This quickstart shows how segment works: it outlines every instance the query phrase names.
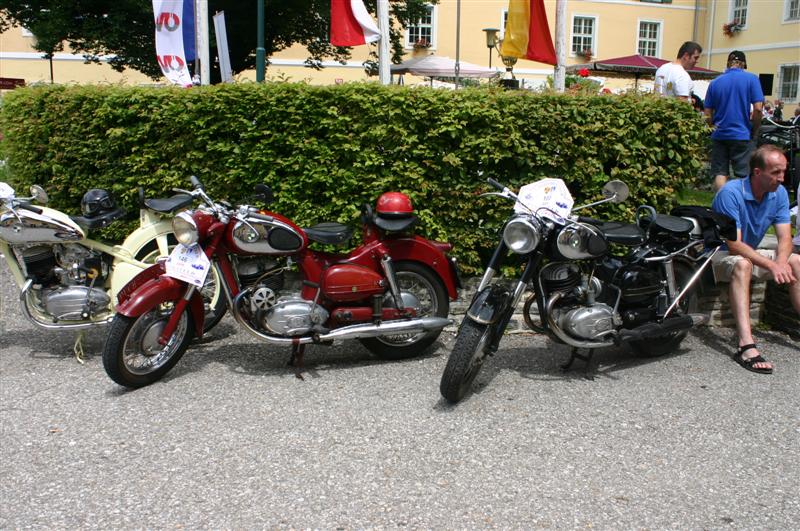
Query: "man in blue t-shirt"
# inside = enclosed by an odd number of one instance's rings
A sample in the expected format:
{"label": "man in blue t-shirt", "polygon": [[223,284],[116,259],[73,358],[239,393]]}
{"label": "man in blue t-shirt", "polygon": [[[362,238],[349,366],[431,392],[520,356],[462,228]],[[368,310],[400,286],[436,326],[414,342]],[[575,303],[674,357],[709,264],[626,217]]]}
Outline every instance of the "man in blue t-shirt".
{"label": "man in blue t-shirt", "polygon": [[[728,215],[736,221],[738,241],[727,241],[727,252],[718,252],[714,259],[713,267],[716,278],[730,278],[729,299],[739,338],[737,352],[733,359],[747,369],[758,373],[771,373],[774,367],[760,355],[752,336],[750,316],[750,282],[752,277],[773,280],[779,284],[790,284],[789,291],[792,306],[800,315],[800,255],[793,254],[788,195],[782,184],[787,165],[786,159],[782,151],[775,145],[763,145],[756,150],[750,162],[750,178],[730,180],[717,194],[712,203],[712,210]],[[756,249],[771,224],[775,229],[778,244],[775,250]]]}
{"label": "man in blue t-shirt", "polygon": [[748,176],[748,165],[751,152],[751,141],[756,137],[762,118],[762,108],[764,97],[759,80],[756,76],[744,71],[747,66],[745,55],[742,51],[734,51],[729,54],[726,71],[709,84],[704,103],[707,122],[715,128],[711,135],[711,171],[717,191],[728,181],[729,164],[733,164],[733,172],[736,177],[742,178]]}

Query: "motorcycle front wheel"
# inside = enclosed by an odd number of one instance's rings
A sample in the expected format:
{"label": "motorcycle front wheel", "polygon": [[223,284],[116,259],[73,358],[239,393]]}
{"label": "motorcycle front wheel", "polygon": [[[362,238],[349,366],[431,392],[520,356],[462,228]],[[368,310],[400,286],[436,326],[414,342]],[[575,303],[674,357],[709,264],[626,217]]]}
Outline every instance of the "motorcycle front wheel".
{"label": "motorcycle front wheel", "polygon": [[440,387],[441,394],[448,402],[455,403],[461,400],[469,391],[482,366],[486,356],[485,350],[490,341],[491,333],[488,325],[478,323],[465,316],[459,328],[455,343],[442,376]]}
{"label": "motorcycle front wheel", "polygon": [[[205,334],[220,322],[227,310],[226,302],[221,291],[221,284],[217,270],[212,267],[204,284],[199,290],[203,298],[205,313],[204,325],[203,328]],[[154,264],[159,256],[161,256],[156,241],[151,241],[140,250],[136,255],[137,260],[147,263]],[[169,252],[171,252],[178,243],[173,234],[168,235]]]}
{"label": "motorcycle front wheel", "polygon": [[[405,305],[415,307],[417,317],[447,317],[449,310],[449,301],[445,287],[441,279],[426,266],[412,262],[398,262],[395,266],[395,274]],[[360,339],[363,345],[375,355],[380,358],[390,360],[405,359],[419,355],[428,347],[434,343],[441,333],[441,329],[413,334],[399,334]]]}
{"label": "motorcycle front wheel", "polygon": [[128,317],[118,314],[113,318],[102,355],[104,368],[111,379],[118,384],[130,388],[139,388],[153,383],[163,377],[181,358],[195,334],[194,325],[188,311],[184,311],[173,334],[166,345],[161,345],[158,340],[171,315],[171,308],[167,309],[161,305],[137,317]]}

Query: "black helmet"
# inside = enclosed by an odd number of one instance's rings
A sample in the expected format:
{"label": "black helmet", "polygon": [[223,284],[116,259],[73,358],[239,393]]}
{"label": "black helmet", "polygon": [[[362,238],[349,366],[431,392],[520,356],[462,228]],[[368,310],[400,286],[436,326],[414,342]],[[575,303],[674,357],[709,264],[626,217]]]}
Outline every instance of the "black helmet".
{"label": "black helmet", "polygon": [[94,217],[112,211],[116,209],[116,203],[110,193],[104,189],[91,189],[84,194],[81,203],[81,208],[82,214],[86,217]]}

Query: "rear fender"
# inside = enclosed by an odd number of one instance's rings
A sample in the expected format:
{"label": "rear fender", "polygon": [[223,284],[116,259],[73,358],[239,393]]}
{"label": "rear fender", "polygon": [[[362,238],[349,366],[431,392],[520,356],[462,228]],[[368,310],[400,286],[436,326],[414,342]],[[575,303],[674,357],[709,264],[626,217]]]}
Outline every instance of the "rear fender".
{"label": "rear fender", "polygon": [[477,323],[482,324],[493,324],[497,322],[499,318],[503,316],[511,303],[512,293],[507,289],[498,285],[491,285],[476,294],[467,312],[466,316]]}
{"label": "rear fender", "polygon": [[457,297],[457,290],[461,284],[458,274],[457,264],[446,255],[445,251],[450,245],[430,241],[418,236],[397,238],[383,240],[381,244],[388,250],[389,254],[394,262],[405,261],[415,261],[426,265],[431,269],[442,279],[450,299],[454,301]]}
{"label": "rear fender", "polygon": [[[120,294],[120,302],[116,309],[116,313],[129,317],[138,317],[162,304],[180,300],[185,294],[188,287],[186,283],[165,275],[161,275],[147,280],[138,286],[134,291],[126,293],[127,287]],[[201,294],[196,291],[189,302],[189,310],[195,325],[196,334],[201,338],[204,325],[204,306]],[[158,267],[157,265],[147,269],[149,270]]]}

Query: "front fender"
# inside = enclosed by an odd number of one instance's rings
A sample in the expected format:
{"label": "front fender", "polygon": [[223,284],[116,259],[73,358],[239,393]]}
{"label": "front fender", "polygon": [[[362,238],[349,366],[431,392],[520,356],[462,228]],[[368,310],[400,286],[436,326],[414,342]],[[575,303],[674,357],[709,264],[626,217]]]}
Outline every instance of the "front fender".
{"label": "front fender", "polygon": [[504,314],[511,302],[512,295],[510,291],[504,287],[495,284],[487,287],[475,295],[466,314],[467,317],[476,322],[482,324],[493,324]]}
{"label": "front fender", "polygon": [[[182,298],[186,292],[188,285],[184,282],[165,275],[145,280],[137,286],[135,290],[129,291],[127,286],[119,295],[120,300],[115,312],[128,317],[138,317],[153,309],[161,304],[173,302]],[[204,325],[204,304],[200,292],[195,292],[189,303],[189,311],[194,322],[197,335],[201,338]],[[145,271],[151,273],[162,264],[157,264]]]}

